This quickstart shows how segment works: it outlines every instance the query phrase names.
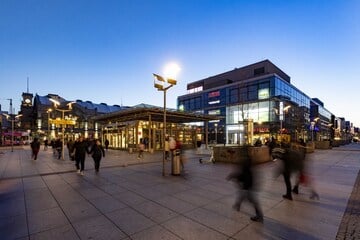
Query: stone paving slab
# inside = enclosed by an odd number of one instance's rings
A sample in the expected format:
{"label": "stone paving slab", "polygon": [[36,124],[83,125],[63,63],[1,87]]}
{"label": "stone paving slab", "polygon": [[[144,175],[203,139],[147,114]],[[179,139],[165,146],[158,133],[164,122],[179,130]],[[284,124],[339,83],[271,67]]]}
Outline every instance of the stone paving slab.
{"label": "stone paving slab", "polygon": [[359,214],[357,202],[360,194],[358,173],[360,169],[360,144],[352,144],[328,150],[317,150],[309,156],[309,169],[312,174],[316,188],[320,195],[320,200],[309,200],[310,189],[305,186],[301,186],[299,195],[294,195],[294,201],[283,200],[281,196],[285,191],[285,186],[281,177],[275,178],[274,173],[277,166],[276,162],[261,164],[254,169],[257,174],[260,185],[258,195],[265,217],[264,224],[251,222],[249,217],[255,214],[252,206],[244,201],[239,213],[232,208],[237,192],[237,186],[225,180],[226,176],[234,169],[234,165],[221,163],[211,164],[199,164],[199,157],[206,159],[209,155],[199,155],[194,151],[186,151],[188,161],[185,166],[186,174],[172,177],[170,161],[165,163],[166,175],[162,177],[162,153],[145,153],[144,159],[138,160],[136,154],[119,151],[109,150],[102,162],[100,173],[95,173],[92,159],[87,156],[85,176],[78,175],[75,171],[74,163],[67,158],[59,160],[54,157],[51,151],[41,151],[37,161],[31,160],[29,148],[17,148],[12,152],[8,149],[1,149],[0,160],[0,239],[157,239],[357,239]]}

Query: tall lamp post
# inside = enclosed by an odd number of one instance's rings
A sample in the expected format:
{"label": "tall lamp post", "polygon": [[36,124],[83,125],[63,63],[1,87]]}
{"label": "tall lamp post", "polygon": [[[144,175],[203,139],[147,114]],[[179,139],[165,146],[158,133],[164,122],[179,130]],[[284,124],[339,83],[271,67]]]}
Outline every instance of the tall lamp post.
{"label": "tall lamp post", "polygon": [[319,119],[319,117],[316,117],[316,119],[315,117],[311,123],[311,136],[312,134],[311,139],[313,143],[314,141],[314,132],[316,123]]}
{"label": "tall lamp post", "polygon": [[52,111],[52,109],[50,108],[46,111],[48,115],[48,124],[47,122],[48,126],[48,131],[47,136],[48,134],[48,141],[50,138],[50,134],[51,136],[50,131],[50,114]]}
{"label": "tall lamp post", "polygon": [[218,124],[216,123],[214,123],[215,131],[215,147],[217,145],[218,141],[218,135],[217,137],[218,134],[218,130],[217,132],[218,128]]}
{"label": "tall lamp post", "polygon": [[281,138],[280,145],[283,139],[282,138],[283,126],[283,122],[285,119],[285,113],[287,113],[287,112],[291,106],[289,105],[284,107],[284,104],[281,100],[279,103],[279,109],[274,108],[275,113],[279,115],[280,125],[280,140]]}
{"label": "tall lamp post", "polygon": [[65,112],[69,112],[72,111],[72,104],[75,102],[71,102],[67,103],[68,109],[59,109],[58,106],[60,106],[60,102],[56,100],[50,98],[49,100],[53,102],[55,110],[56,110],[62,113],[62,118],[59,120],[57,119],[49,121],[56,124],[61,124],[62,128],[62,160],[64,160],[64,143],[65,137],[64,139],[65,129],[66,125],[75,125],[75,121],[73,120],[69,120],[65,119]]}
{"label": "tall lamp post", "polygon": [[163,141],[162,140],[163,154],[162,175],[165,176],[165,169],[166,153],[165,148],[166,128],[166,93],[168,89],[177,84],[177,82],[173,77],[177,74],[180,69],[179,68],[176,64],[170,64],[172,65],[168,65],[166,71],[165,69],[165,74],[169,77],[164,77],[157,74],[153,74],[154,80],[154,87],[159,91],[163,91],[163,137],[162,135]]}
{"label": "tall lamp post", "polygon": [[11,115],[3,113],[4,116],[10,121],[11,121],[11,130],[12,128],[11,133],[11,152],[13,152],[13,148],[14,136],[14,122],[23,115],[21,114],[17,115],[9,114]]}

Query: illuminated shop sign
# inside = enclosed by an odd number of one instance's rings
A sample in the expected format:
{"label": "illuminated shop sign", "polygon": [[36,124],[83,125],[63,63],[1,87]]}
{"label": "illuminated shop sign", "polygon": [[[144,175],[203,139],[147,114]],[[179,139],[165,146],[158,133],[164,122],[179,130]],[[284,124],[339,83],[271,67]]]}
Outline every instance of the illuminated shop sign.
{"label": "illuminated shop sign", "polygon": [[210,92],[208,95],[209,98],[216,97],[220,96],[220,91],[213,91],[215,92]]}
{"label": "illuminated shop sign", "polygon": [[265,99],[269,98],[269,88],[265,88],[267,89],[259,89],[258,92],[258,99]]}
{"label": "illuminated shop sign", "polygon": [[220,103],[220,100],[215,100],[217,101],[209,101],[208,103],[209,105],[218,104]]}
{"label": "illuminated shop sign", "polygon": [[220,110],[218,109],[216,110],[211,110],[207,113],[210,115],[220,115]]}

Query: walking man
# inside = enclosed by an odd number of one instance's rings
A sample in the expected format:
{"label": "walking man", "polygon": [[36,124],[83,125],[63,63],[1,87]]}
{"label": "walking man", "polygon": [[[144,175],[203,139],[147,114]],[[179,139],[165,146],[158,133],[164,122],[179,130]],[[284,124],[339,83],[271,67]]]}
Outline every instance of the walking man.
{"label": "walking man", "polygon": [[84,173],[85,161],[86,153],[88,153],[87,144],[84,140],[82,136],[80,136],[78,140],[74,143],[74,148],[73,153],[75,157],[75,163],[77,171],[77,173],[82,175],[83,177]]}
{"label": "walking man", "polygon": [[37,160],[37,156],[40,149],[40,143],[38,139],[38,138],[35,137],[31,143],[32,155],[33,159],[36,160]]}

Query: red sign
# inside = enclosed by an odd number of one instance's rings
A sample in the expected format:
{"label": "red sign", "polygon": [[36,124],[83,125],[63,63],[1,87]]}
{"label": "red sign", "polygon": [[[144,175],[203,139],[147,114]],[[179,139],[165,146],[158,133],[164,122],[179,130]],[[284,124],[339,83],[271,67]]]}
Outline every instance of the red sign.
{"label": "red sign", "polygon": [[269,128],[265,127],[262,127],[258,128],[254,128],[254,132],[259,133],[268,133],[269,132]]}
{"label": "red sign", "polygon": [[209,98],[213,97],[217,97],[220,96],[220,91],[213,91],[215,92],[210,92],[208,95]]}

